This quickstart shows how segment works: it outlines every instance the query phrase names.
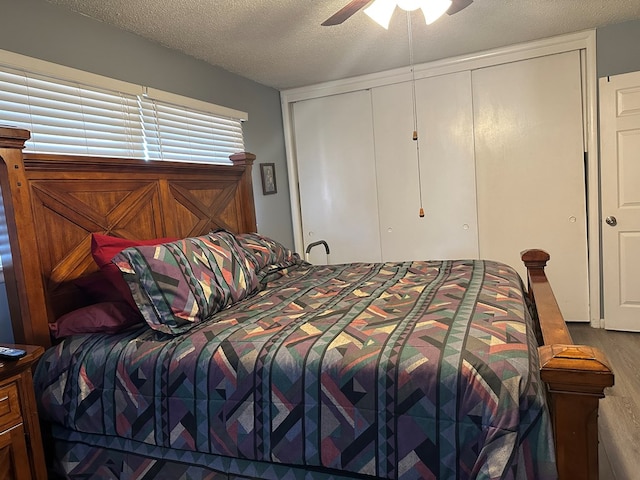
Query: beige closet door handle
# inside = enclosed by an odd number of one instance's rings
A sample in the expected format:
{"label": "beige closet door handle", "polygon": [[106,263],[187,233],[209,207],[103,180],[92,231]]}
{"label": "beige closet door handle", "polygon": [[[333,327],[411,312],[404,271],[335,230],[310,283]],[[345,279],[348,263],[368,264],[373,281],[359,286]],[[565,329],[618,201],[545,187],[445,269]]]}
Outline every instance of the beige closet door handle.
{"label": "beige closet door handle", "polygon": [[615,216],[608,216],[605,220],[605,221],[608,225],[613,227],[617,225],[617,220]]}

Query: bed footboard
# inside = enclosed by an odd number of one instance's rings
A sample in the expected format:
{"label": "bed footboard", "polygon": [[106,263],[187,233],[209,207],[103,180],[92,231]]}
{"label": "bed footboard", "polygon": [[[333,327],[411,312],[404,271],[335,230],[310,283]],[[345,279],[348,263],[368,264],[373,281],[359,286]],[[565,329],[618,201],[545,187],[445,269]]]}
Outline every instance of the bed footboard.
{"label": "bed footboard", "polygon": [[544,343],[539,349],[541,377],[548,387],[549,405],[553,423],[559,476],[560,480],[579,479],[591,480],[598,478],[598,430],[597,423],[599,399],[604,397],[604,389],[613,385],[614,376],[605,354],[592,346],[574,345],[544,270],[550,255],[543,250],[527,250],[520,255],[528,271],[528,293],[536,309],[536,313]]}

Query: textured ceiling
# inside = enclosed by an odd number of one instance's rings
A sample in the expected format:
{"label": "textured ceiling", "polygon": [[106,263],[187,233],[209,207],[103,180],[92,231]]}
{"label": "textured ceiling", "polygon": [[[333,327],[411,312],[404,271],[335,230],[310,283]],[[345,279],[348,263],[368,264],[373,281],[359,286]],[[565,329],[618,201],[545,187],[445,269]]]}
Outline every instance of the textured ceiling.
{"label": "textured ceiling", "polygon": [[[405,66],[409,64],[407,18],[404,11],[396,9],[388,31],[376,24],[361,10],[341,25],[323,28],[320,24],[350,0],[47,0],[52,3],[136,34],[265,85],[280,89],[302,86]],[[455,15],[445,16],[427,27],[419,13],[413,12],[414,63],[420,63],[631,20],[640,19],[640,0],[475,0],[473,4]]]}

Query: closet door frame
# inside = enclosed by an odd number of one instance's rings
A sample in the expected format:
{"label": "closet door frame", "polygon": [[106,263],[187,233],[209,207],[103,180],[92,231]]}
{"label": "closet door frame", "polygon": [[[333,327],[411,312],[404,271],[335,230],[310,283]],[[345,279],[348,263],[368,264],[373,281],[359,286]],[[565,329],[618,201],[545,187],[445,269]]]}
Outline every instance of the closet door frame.
{"label": "closet door frame", "polygon": [[[600,262],[599,180],[597,126],[596,30],[587,30],[581,32],[535,41],[437,61],[414,66],[416,80],[429,77],[490,66],[576,50],[582,50],[584,87],[584,125],[585,151],[587,155],[587,206],[588,222],[587,229],[589,260],[589,293],[591,326],[602,327],[601,303]],[[379,73],[281,91],[281,100],[290,191],[295,248],[299,251],[303,249],[302,224],[298,185],[297,160],[295,156],[295,141],[292,118],[292,105],[296,101],[376,87],[411,80],[412,76],[411,70],[408,66]]]}

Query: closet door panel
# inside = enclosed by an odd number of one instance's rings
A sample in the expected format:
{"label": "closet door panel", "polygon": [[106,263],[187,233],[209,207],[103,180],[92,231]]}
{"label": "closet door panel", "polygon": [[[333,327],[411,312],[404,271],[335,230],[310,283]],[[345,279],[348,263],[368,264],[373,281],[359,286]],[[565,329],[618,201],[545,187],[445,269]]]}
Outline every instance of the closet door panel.
{"label": "closet door panel", "polygon": [[568,320],[589,320],[585,180],[584,170],[581,71],[579,51],[575,51],[501,65],[474,71],[472,77],[475,126],[480,257],[499,260],[516,267],[524,279],[525,271],[518,256],[526,248],[543,248],[551,254],[548,273],[562,311]]}
{"label": "closet door panel", "polygon": [[416,82],[416,89],[423,195],[425,218],[429,220],[433,248],[430,258],[478,258],[478,244],[473,114],[470,71],[423,79]]}
{"label": "closet door panel", "polygon": [[419,185],[417,171],[417,158],[415,142],[411,139],[413,130],[411,88],[408,82],[371,89],[374,111],[374,131],[379,209],[380,235],[383,261],[398,261],[427,258],[429,249],[427,240],[429,230],[427,220],[419,218]]}
{"label": "closet door panel", "polygon": [[[473,132],[470,75],[468,71],[443,76],[417,80],[416,85],[416,100],[420,154],[420,167],[413,132],[414,128],[413,115],[412,86],[410,82],[374,88],[372,92],[374,115],[375,143],[382,253],[385,261],[450,258],[474,258],[478,257],[477,238],[477,222],[475,202],[475,172],[473,150]],[[425,216],[419,218],[420,200],[419,170],[421,172],[422,194]]]}
{"label": "closet door panel", "polygon": [[[301,101],[294,104],[293,111],[302,223],[305,249],[309,243],[322,239],[329,243],[331,250],[331,263],[362,262],[377,262],[381,260],[377,200],[371,98],[369,90]],[[326,263],[324,249],[317,247],[312,250],[310,259],[311,263]]]}

